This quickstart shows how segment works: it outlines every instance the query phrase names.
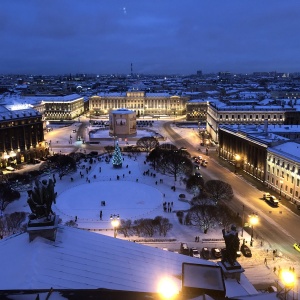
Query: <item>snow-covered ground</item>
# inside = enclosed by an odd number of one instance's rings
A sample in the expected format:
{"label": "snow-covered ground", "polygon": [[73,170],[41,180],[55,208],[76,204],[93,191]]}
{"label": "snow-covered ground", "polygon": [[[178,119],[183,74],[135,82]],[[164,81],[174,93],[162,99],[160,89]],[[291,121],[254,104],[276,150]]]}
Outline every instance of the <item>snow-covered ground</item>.
{"label": "snow-covered ground", "polygon": [[[111,214],[119,214],[121,219],[153,218],[158,215],[169,219],[173,226],[165,238],[157,237],[161,242],[144,241],[147,245],[162,248],[167,248],[171,251],[178,251],[180,242],[186,242],[190,247],[195,245],[200,251],[203,246],[214,247],[224,247],[224,241],[212,243],[204,241],[210,239],[222,239],[221,228],[212,229],[205,235],[199,229],[180,224],[176,216],[176,210],[185,210],[189,208],[189,204],[178,200],[179,194],[185,193],[188,199],[192,197],[185,190],[184,184],[179,180],[175,183],[173,178],[156,172],[145,161],[145,155],[134,156],[123,155],[123,165],[121,169],[114,169],[111,162],[106,164],[103,156],[101,161],[96,160],[92,165],[82,161],[76,173],[64,177],[60,181],[56,175],[57,180],[55,189],[58,193],[57,201],[53,208],[60,217],[64,223],[77,217],[77,223],[79,228],[94,230],[98,233],[113,236],[113,232],[110,218]],[[245,270],[245,274],[253,284],[275,285],[276,280],[278,280],[278,269],[294,267],[297,274],[299,274],[300,268],[299,263],[291,262],[287,257],[273,257],[273,250],[270,245],[262,244],[260,240],[255,240],[251,249],[253,254],[252,258],[241,257],[237,259]],[[6,208],[5,213],[11,213],[17,211],[31,212],[26,202],[27,193],[23,192],[20,200],[14,202]],[[69,144],[65,137],[71,128],[54,129],[61,152],[67,152],[70,148]],[[197,134],[197,130],[177,128],[177,132],[185,136],[196,148],[199,144],[199,138]],[[163,212],[163,202],[173,203],[172,212]],[[164,135],[161,125],[162,121],[155,121],[153,129]],[[250,237],[245,231],[243,236],[249,244]],[[200,236],[200,242],[195,242],[195,236]],[[103,142],[101,145],[95,146],[95,150],[99,150],[99,146],[103,147]],[[86,168],[91,166],[91,170],[86,173]],[[108,136],[108,131],[100,131]],[[170,188],[175,185],[176,192]],[[80,151],[84,145],[78,145]],[[100,211],[102,211],[102,220],[100,220]],[[120,233],[117,238],[124,238]],[[149,169],[149,175],[144,175]],[[100,205],[105,200],[105,206]],[[130,239],[137,239],[137,237],[130,237]],[[170,242],[171,239],[176,239],[176,241]],[[266,257],[268,263],[264,263]],[[84,174],[83,178],[79,175]],[[276,272],[273,271],[276,266]]]}

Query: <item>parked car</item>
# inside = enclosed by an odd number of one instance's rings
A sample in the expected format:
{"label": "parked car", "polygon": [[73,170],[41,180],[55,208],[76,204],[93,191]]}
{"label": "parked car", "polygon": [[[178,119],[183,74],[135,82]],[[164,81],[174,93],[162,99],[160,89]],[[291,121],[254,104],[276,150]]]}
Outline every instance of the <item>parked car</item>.
{"label": "parked car", "polygon": [[247,245],[243,244],[241,246],[241,250],[242,254],[246,257],[252,257],[252,253],[250,249]]}
{"label": "parked car", "polygon": [[279,205],[279,200],[274,196],[270,196],[270,197],[266,199],[266,202],[270,204],[271,206],[278,207]]}
{"label": "parked car", "polygon": [[181,243],[180,248],[180,253],[185,255],[189,255],[189,248],[187,244],[185,243]]}
{"label": "parked car", "polygon": [[202,258],[207,259],[208,260],[210,256],[209,253],[209,249],[207,247],[203,247],[201,251],[201,254]]}
{"label": "parked car", "polygon": [[191,249],[190,247],[190,256],[198,258],[200,258],[200,254],[198,250],[196,248],[192,247]]}
{"label": "parked car", "polygon": [[271,197],[270,193],[264,193],[263,195],[263,199],[266,200],[270,198]]}
{"label": "parked car", "polygon": [[213,257],[217,258],[221,258],[222,254],[221,255],[221,250],[218,248],[212,248],[211,251]]}

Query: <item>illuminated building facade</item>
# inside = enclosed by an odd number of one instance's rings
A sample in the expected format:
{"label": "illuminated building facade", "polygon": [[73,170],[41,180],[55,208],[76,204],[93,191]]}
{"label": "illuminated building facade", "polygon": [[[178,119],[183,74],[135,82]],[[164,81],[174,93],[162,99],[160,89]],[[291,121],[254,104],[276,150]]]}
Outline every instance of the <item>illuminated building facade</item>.
{"label": "illuminated building facade", "polygon": [[92,114],[97,115],[106,114],[110,113],[110,111],[122,108],[130,109],[136,112],[137,117],[148,115],[156,116],[165,115],[182,115],[186,113],[186,103],[190,98],[186,96],[171,95],[167,93],[147,93],[144,91],[129,91],[125,93],[99,93],[96,95],[89,98],[89,109]]}
{"label": "illuminated building facade", "polygon": [[3,106],[0,106],[0,167],[5,167],[9,165],[14,165],[25,161],[31,161],[37,158],[44,156],[47,151],[43,142],[44,140],[42,115],[34,109],[28,109],[12,111]]}
{"label": "illuminated building facade", "polygon": [[289,113],[290,124],[295,124],[292,122],[293,116],[299,115],[295,109],[290,108],[289,110],[285,109],[280,106],[230,106],[220,102],[210,102],[207,111],[207,131],[211,136],[214,141],[218,141],[218,130],[220,125],[231,125],[235,124],[239,125],[263,125],[266,119],[270,125],[286,124],[286,113]]}
{"label": "illuminated building facade", "polygon": [[270,189],[275,190],[282,197],[284,197],[300,205],[300,159],[299,154],[300,148],[300,144],[295,142],[287,142],[285,143],[268,149],[267,158],[267,164],[266,183]]}
{"label": "illuminated building facade", "polygon": [[41,102],[33,107],[38,111],[43,114],[45,120],[71,120],[79,116],[84,113],[84,98],[76,94],[61,96],[47,97],[43,98]]}

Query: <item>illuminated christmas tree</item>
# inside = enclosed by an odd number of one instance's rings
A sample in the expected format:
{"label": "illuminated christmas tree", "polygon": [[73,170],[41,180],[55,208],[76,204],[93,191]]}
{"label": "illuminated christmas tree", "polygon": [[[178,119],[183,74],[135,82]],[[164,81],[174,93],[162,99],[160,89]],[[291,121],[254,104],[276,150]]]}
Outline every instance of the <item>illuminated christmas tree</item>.
{"label": "illuminated christmas tree", "polygon": [[121,168],[122,166],[122,161],[123,161],[121,152],[119,147],[118,142],[116,142],[115,149],[113,154],[112,163],[114,168]]}

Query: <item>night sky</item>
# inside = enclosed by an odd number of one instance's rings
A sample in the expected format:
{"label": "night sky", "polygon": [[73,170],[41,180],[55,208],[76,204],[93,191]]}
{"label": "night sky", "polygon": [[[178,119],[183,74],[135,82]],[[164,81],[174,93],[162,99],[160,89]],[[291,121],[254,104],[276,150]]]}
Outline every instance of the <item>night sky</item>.
{"label": "night sky", "polygon": [[204,73],[227,71],[234,73],[259,71],[300,72],[300,0],[166,0],[50,0],[0,0],[0,73],[37,74],[66,74],[70,73],[119,74],[131,74],[130,65],[133,64],[133,73],[148,74],[180,74],[184,75],[195,74],[198,69]]}

